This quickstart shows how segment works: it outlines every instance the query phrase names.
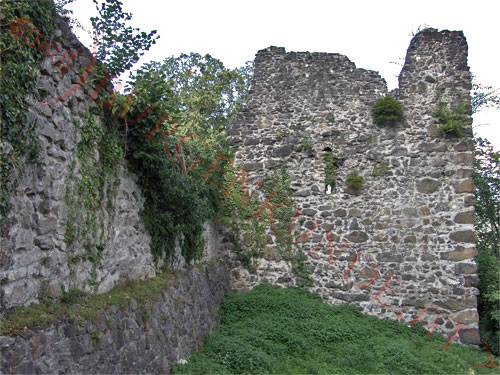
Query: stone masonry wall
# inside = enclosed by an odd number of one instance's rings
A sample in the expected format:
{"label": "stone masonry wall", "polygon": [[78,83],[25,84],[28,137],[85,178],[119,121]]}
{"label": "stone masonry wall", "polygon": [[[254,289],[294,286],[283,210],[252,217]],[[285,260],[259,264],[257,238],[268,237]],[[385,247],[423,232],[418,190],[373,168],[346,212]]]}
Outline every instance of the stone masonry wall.
{"label": "stone masonry wall", "polygon": [[206,265],[195,267],[180,274],[162,294],[156,302],[141,306],[132,298],[124,308],[114,306],[106,310],[100,310],[96,322],[63,319],[45,328],[26,329],[21,336],[0,336],[1,362],[1,374],[52,374],[59,373],[118,374],[143,373],[168,374],[172,365],[194,353],[208,336],[214,332],[220,321],[220,301],[229,287],[227,272],[219,265]]}
{"label": "stone masonry wall", "polygon": [[[428,29],[413,37],[400,78],[400,87],[390,93],[403,104],[405,117],[394,126],[378,126],[373,123],[371,111],[376,100],[387,93],[386,84],[377,72],[357,68],[347,57],[338,54],[285,52],[284,48],[272,47],[259,51],[255,60],[255,73],[247,107],[235,117],[228,132],[230,144],[238,146],[235,161],[248,172],[249,192],[269,175],[272,167],[284,164],[291,176],[294,212],[298,215],[292,234],[294,251],[306,254],[306,266],[311,273],[312,285],[307,289],[320,294],[329,304],[356,303],[366,313],[410,323],[417,316],[447,335],[457,331],[462,342],[478,343],[476,297],[478,293],[475,239],[473,231],[474,215],[474,185],[472,180],[473,154],[471,141],[457,137],[436,135],[438,122],[433,115],[440,98],[448,103],[469,105],[470,75],[467,63],[467,46],[463,33]],[[248,290],[261,281],[283,286],[304,284],[278,250],[280,241],[268,227],[268,244],[255,272],[248,271],[227,254],[234,290]],[[336,189],[330,195],[325,192],[325,150],[332,150],[335,167]],[[356,168],[365,181],[359,190],[346,186],[346,178]],[[251,199],[266,199],[261,191]],[[469,125],[465,130],[468,135],[473,134]],[[303,233],[308,238],[298,240]]]}
{"label": "stone masonry wall", "polygon": [[[0,237],[0,315],[10,307],[30,304],[46,297],[59,298],[64,290],[75,288],[91,292],[102,293],[129,279],[144,279],[155,275],[157,268],[150,251],[150,236],[145,230],[140,215],[144,200],[135,175],[128,171],[125,160],[119,160],[108,176],[95,175],[93,179],[106,178],[104,197],[95,211],[89,215],[80,205],[72,207],[71,200],[80,199],[84,196],[76,187],[77,181],[92,184],[92,179],[83,173],[79,147],[88,145],[96,140],[96,135],[82,139],[82,129],[86,122],[93,121],[97,129],[104,129],[104,104],[91,98],[99,83],[85,77],[85,71],[94,71],[99,62],[93,64],[90,53],[71,32],[67,23],[63,18],[55,16],[56,29],[53,34],[40,37],[54,42],[53,49],[41,63],[33,94],[25,99],[29,104],[28,121],[36,124],[35,130],[40,146],[38,165],[29,165],[11,200],[10,220],[12,224],[6,237]],[[212,222],[207,222],[205,234],[205,261],[213,258],[217,244],[216,232]],[[96,169],[101,164],[103,156],[93,145],[84,160]],[[84,233],[80,239],[68,241],[69,224]],[[184,265],[178,247],[174,266]],[[87,197],[92,205],[93,197]]]}

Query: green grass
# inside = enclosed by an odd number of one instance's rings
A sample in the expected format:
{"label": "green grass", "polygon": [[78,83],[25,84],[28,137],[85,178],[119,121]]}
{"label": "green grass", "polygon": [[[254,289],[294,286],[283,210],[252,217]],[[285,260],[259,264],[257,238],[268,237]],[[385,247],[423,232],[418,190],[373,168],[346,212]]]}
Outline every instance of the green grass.
{"label": "green grass", "polygon": [[180,365],[174,369],[174,374],[468,374],[499,373],[498,368],[475,367],[471,365],[489,362],[487,354],[479,349],[453,344],[445,351],[442,346],[447,342],[445,338],[434,335],[431,342],[426,336],[426,332],[422,327],[412,328],[404,324],[363,315],[358,308],[350,305],[332,306],[323,303],[319,296],[297,289],[277,289],[265,283],[244,294],[228,294],[223,301],[221,328],[205,343],[204,348],[191,357],[186,365]]}

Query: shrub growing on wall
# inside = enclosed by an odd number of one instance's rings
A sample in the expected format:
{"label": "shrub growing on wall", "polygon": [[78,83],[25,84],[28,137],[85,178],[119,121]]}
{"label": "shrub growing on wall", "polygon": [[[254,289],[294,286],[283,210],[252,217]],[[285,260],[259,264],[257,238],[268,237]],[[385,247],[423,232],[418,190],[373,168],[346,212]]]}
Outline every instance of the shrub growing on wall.
{"label": "shrub growing on wall", "polygon": [[359,173],[357,169],[354,169],[348,176],[346,180],[346,185],[355,188],[360,188],[363,182],[363,177],[358,175],[360,174]]}
{"label": "shrub growing on wall", "polygon": [[442,101],[440,101],[437,109],[434,114],[441,124],[437,128],[439,135],[452,135],[460,137],[464,137],[466,136],[462,128],[470,123],[466,117],[468,109],[466,105],[459,105],[453,108],[452,110],[448,109],[446,103]]}
{"label": "shrub growing on wall", "polygon": [[390,95],[388,95],[378,100],[373,107],[372,111],[374,123],[382,125],[385,124],[391,124],[395,122],[401,118],[403,113],[403,108],[400,102],[399,102]]}

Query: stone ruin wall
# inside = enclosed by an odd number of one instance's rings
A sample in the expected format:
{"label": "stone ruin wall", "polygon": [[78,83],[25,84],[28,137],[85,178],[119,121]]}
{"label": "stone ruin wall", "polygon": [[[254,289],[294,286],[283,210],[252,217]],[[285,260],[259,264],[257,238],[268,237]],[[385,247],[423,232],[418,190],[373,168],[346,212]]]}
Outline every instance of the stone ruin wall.
{"label": "stone ruin wall", "polygon": [[[97,248],[98,261],[89,259],[89,252],[82,243],[74,243],[69,246],[65,239],[69,217],[68,189],[74,188],[76,180],[82,178],[78,149],[82,139],[80,127],[90,115],[99,127],[105,127],[103,104],[90,98],[98,83],[90,85],[91,79],[82,79],[85,69],[93,70],[90,51],[72,34],[66,20],[55,15],[56,30],[53,35],[42,37],[58,40],[53,47],[55,54],[49,53],[41,63],[33,93],[25,99],[29,104],[28,121],[37,125],[33,130],[36,134],[40,147],[38,165],[29,164],[11,200],[10,225],[7,235],[0,238],[0,316],[11,307],[35,303],[46,297],[59,298],[64,291],[74,288],[97,293],[103,293],[128,280],[144,279],[155,276],[159,268],[153,259],[150,249],[150,238],[139,215],[145,201],[135,175],[129,171],[124,160],[119,163],[115,177],[110,179],[110,185],[117,184],[113,195],[107,193],[96,213],[98,226],[93,230],[89,230],[86,237],[92,247]],[[213,260],[217,243],[217,232],[212,222],[206,222],[204,235],[205,243],[204,260]],[[173,266],[182,266],[184,262],[178,245]],[[101,156],[96,148],[92,153],[92,163],[96,165]],[[76,226],[83,226],[85,221],[83,213],[76,216]],[[73,89],[81,80],[86,82],[77,89]],[[62,66],[67,65],[67,71],[62,71]]]}
{"label": "stone ruin wall", "polygon": [[[284,48],[272,47],[259,51],[255,60],[255,73],[247,107],[235,117],[228,132],[230,144],[238,146],[235,161],[248,172],[249,192],[269,175],[272,167],[284,163],[291,176],[294,211],[302,210],[296,224],[303,223],[294,235],[294,239],[311,229],[311,236],[293,247],[307,254],[306,267],[310,270],[313,283],[308,289],[319,294],[330,304],[355,303],[366,313],[410,323],[418,313],[430,325],[436,322],[438,331],[451,335],[458,327],[461,342],[479,343],[476,301],[478,283],[474,229],[474,186],[472,178],[473,156],[471,141],[459,138],[437,136],[437,120],[433,115],[438,103],[438,91],[444,100],[453,104],[470,104],[470,73],[467,64],[467,43],[462,33],[429,29],[416,35],[411,42],[399,80],[399,88],[389,93],[402,103],[405,117],[394,126],[378,126],[373,123],[371,111],[376,100],[387,93],[386,83],[377,72],[357,68],[347,57],[337,54],[298,52],[285,52]],[[266,248],[255,272],[251,272],[232,261],[231,274],[233,288],[242,291],[264,281],[284,287],[300,285],[304,281],[292,272],[290,265],[279,253],[277,236],[268,227]],[[328,196],[325,192],[325,149],[331,149],[335,161],[336,191]],[[360,191],[347,187],[344,180],[353,169],[358,169],[364,181]],[[331,261],[326,236],[331,231],[333,251]],[[465,132],[472,135],[470,125]]]}

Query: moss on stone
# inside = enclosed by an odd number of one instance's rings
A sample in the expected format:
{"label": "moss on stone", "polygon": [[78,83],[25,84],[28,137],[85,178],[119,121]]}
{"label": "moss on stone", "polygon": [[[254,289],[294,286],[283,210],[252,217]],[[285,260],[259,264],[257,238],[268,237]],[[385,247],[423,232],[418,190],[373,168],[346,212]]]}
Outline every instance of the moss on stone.
{"label": "moss on stone", "polygon": [[63,318],[71,320],[96,321],[98,311],[113,306],[123,307],[132,299],[136,300],[139,306],[154,303],[160,295],[179,275],[184,275],[183,270],[171,273],[166,273],[151,279],[142,281],[128,281],[122,285],[117,286],[107,293],[96,295],[90,295],[81,291],[71,290],[64,294],[60,302],[48,299],[39,304],[16,308],[14,312],[4,317],[0,322],[0,335],[14,335],[21,334],[25,328],[32,328],[47,325]]}

